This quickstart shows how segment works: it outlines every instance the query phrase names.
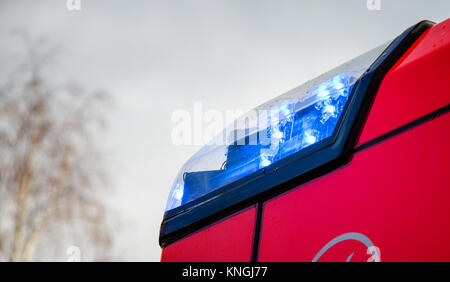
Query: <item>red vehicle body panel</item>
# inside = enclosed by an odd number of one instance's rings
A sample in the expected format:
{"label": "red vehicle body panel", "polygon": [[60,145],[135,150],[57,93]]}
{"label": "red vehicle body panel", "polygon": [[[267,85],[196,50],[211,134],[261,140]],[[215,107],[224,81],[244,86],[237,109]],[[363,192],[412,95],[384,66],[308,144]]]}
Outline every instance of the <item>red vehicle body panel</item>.
{"label": "red vehicle body panel", "polygon": [[364,143],[438,109],[449,104],[450,98],[450,19],[432,27],[422,35],[408,51],[386,75],[380,87],[361,136],[359,142]]}
{"label": "red vehicle body panel", "polygon": [[[356,154],[349,165],[293,190],[279,198],[269,201],[264,206],[259,254],[259,261],[310,261],[330,241],[340,235],[350,232],[360,233],[369,238],[380,250],[382,261],[450,261],[450,148],[450,114],[428,122]],[[365,143],[449,104],[450,96],[450,19],[431,28],[421,36],[385,77],[379,89],[360,138],[360,143]],[[354,252],[351,261],[365,261],[371,257],[363,243],[353,240],[347,240],[334,245],[320,257],[320,261],[345,261]]]}
{"label": "red vehicle body panel", "polygon": [[250,208],[233,215],[206,228],[188,236],[164,248],[162,254],[161,261],[179,261],[188,262],[193,261],[197,262],[210,261],[250,262],[253,238],[256,210],[254,206]]}
{"label": "red vehicle body panel", "polygon": [[[382,261],[450,261],[450,116],[448,112],[439,117],[416,126],[356,153],[347,165],[302,185],[264,203],[261,221],[258,261],[358,261],[374,260],[373,249],[369,250],[363,241],[370,240],[377,248],[377,254]],[[402,57],[386,75],[379,88],[358,143],[363,144],[441,108],[450,103],[450,19],[428,29]],[[250,261],[254,234],[256,210],[254,206],[165,247],[162,254],[162,261]],[[331,241],[337,238],[339,242]]]}
{"label": "red vehicle body panel", "polygon": [[[358,232],[368,237],[381,251],[381,259],[385,261],[433,261],[450,261],[450,159],[441,156],[450,156],[450,114],[412,129],[398,136],[356,154],[350,164],[329,174],[317,179],[266,203],[264,207],[259,257],[259,261],[311,261],[322,248],[335,237],[350,232]],[[359,260],[366,261],[370,256],[366,254],[367,247],[357,241],[349,240],[329,249],[319,261],[344,261],[355,251],[352,261]]]}

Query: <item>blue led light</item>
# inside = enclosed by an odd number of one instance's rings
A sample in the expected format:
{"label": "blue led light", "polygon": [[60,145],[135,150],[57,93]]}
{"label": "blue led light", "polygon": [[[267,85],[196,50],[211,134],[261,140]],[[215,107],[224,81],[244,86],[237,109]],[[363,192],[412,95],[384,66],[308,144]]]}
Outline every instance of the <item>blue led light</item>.
{"label": "blue led light", "polygon": [[327,89],[326,85],[323,84],[318,87],[318,92],[317,96],[321,99],[324,99],[328,97],[330,93],[331,92]]}
{"label": "blue led light", "polygon": [[260,162],[260,167],[263,168],[269,166],[271,163],[271,161],[266,158],[267,157],[262,156]]}
{"label": "blue led light", "polygon": [[261,172],[272,173],[272,169],[281,169],[286,161],[302,158],[308,149],[322,150],[321,144],[327,145],[340,126],[338,125],[345,110],[353,87],[358,79],[385,49],[389,42],[327,73],[261,105],[239,119],[215,138],[211,144],[206,145],[188,160],[180,171],[172,187],[166,207],[167,211],[190,204],[194,205],[196,200],[201,201],[209,198],[205,196],[215,190],[225,189],[228,184],[231,189],[241,189],[243,183],[250,183],[254,177],[265,175]]}
{"label": "blue led light", "polygon": [[[237,178],[247,175],[259,169],[265,168],[286,157],[323,140],[331,136],[346,103],[354,81],[353,77],[342,74],[323,82],[305,94],[306,98],[297,100],[289,99],[284,101],[277,105],[270,108],[267,113],[269,122],[267,127],[251,133],[257,137],[252,139],[248,133],[243,139],[237,140],[226,147],[227,151],[223,169],[207,171],[190,172],[181,179],[178,179],[172,191],[169,209],[186,203],[205,193],[232,181]],[[249,139],[260,140],[256,144],[249,144]],[[269,140],[269,144],[264,144],[261,140]],[[266,139],[262,138],[265,133]]]}
{"label": "blue led light", "polygon": [[181,200],[183,196],[184,191],[183,187],[184,188],[181,184],[177,184],[176,187],[176,189],[174,191],[174,198],[177,200],[181,201]]}
{"label": "blue led light", "polygon": [[322,109],[321,112],[322,116],[320,120],[320,121],[322,124],[326,123],[329,119],[330,118],[336,118],[337,116],[336,106],[329,104],[325,104]]}
{"label": "blue led light", "polygon": [[317,131],[313,130],[307,130],[304,132],[303,141],[305,145],[304,147],[308,146],[317,142],[317,135],[318,135]]}
{"label": "blue led light", "polygon": [[290,104],[288,102],[281,104],[281,106],[279,108],[280,112],[286,117],[288,117],[291,113],[290,108],[289,110]]}
{"label": "blue led light", "polygon": [[342,81],[342,77],[338,75],[339,76],[334,77],[332,81],[333,85],[334,88],[340,90],[338,89],[342,89],[345,86],[343,82]]}
{"label": "blue led light", "polygon": [[274,128],[272,134],[273,137],[277,139],[281,139],[283,138],[283,134],[278,128]]}
{"label": "blue led light", "polygon": [[175,183],[173,188],[172,189],[171,194],[168,201],[166,209],[169,209],[174,208],[181,205],[183,200],[184,190],[184,185],[183,185],[179,183]]}
{"label": "blue led light", "polygon": [[[269,107],[265,113],[267,122],[266,127],[251,131],[245,130],[247,134],[239,140],[235,140],[224,148],[226,153],[222,154],[226,159],[222,161],[220,167],[212,170],[196,169],[191,169],[191,172],[181,175],[174,185],[167,207],[169,209],[182,205],[207,193],[258,170],[267,167],[288,156],[298,152],[331,136],[345,107],[349,94],[356,78],[346,74],[341,74],[324,81],[304,94],[300,99],[289,98]],[[249,144],[248,140],[259,140],[254,144]],[[264,116],[257,116],[260,122]]]}

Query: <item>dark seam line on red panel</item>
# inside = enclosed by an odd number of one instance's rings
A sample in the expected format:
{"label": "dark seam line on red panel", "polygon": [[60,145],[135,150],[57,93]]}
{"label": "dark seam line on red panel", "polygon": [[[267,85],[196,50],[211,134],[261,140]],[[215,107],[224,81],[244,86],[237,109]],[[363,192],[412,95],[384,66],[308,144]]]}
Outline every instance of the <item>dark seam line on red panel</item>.
{"label": "dark seam line on red panel", "polygon": [[257,204],[256,209],[256,214],[254,231],[253,238],[252,247],[251,258],[251,262],[257,262],[258,258],[259,248],[260,239],[261,231],[262,219],[263,205],[263,201],[259,200]]}
{"label": "dark seam line on red panel", "polygon": [[424,116],[421,117],[391,131],[373,139],[359,146],[353,150],[353,153],[357,153],[364,150],[369,148],[379,143],[389,139],[418,126],[434,119],[449,112],[450,110],[450,104],[445,106]]}

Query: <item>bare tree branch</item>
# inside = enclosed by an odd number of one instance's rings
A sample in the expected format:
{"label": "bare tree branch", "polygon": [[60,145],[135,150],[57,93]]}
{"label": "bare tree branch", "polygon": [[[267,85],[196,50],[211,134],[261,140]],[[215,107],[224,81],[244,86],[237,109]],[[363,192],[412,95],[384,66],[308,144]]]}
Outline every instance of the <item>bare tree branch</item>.
{"label": "bare tree branch", "polygon": [[26,63],[21,64],[19,77],[6,82],[4,87],[0,87],[0,258],[16,261],[32,260],[35,250],[42,238],[56,236],[59,240],[62,226],[85,229],[83,240],[91,242],[93,248],[103,248],[101,256],[104,257],[112,239],[106,223],[107,210],[104,204],[99,198],[99,193],[103,188],[108,188],[103,180],[105,174],[102,168],[101,155],[96,146],[99,131],[104,125],[102,113],[99,109],[108,100],[104,92],[85,93],[78,85],[52,87],[43,70],[54,57],[55,48],[46,47],[46,40],[33,40],[25,33],[21,33],[27,50]]}

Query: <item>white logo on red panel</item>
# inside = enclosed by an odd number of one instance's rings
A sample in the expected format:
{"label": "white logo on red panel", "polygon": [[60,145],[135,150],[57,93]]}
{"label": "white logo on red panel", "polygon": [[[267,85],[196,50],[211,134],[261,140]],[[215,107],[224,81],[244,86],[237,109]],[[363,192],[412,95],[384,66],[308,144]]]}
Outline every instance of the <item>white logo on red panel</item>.
{"label": "white logo on red panel", "polygon": [[[339,243],[344,241],[351,240],[355,240],[360,242],[364,244],[367,248],[367,254],[371,255],[367,262],[381,262],[381,253],[379,248],[374,245],[370,239],[366,236],[360,233],[354,232],[349,232],[351,233],[346,233],[336,237],[327,243],[316,255],[311,262],[317,262],[323,254],[327,252],[330,248]],[[347,258],[346,262],[350,261],[354,253],[353,251]]]}

